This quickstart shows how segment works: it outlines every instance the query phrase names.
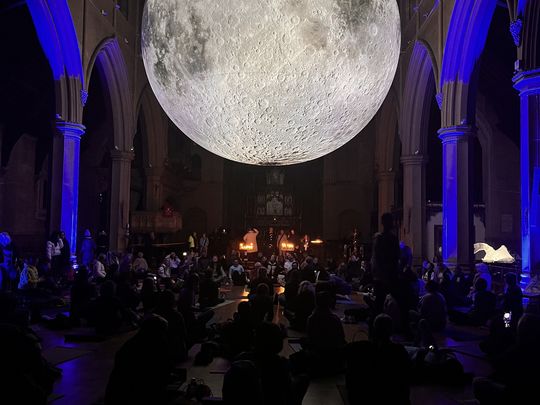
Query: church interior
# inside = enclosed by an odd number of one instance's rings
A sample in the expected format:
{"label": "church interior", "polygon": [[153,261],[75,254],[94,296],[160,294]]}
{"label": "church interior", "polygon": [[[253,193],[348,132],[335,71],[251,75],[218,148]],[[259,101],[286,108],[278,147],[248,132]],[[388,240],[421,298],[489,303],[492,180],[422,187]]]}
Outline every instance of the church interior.
{"label": "church interior", "polygon": [[2,0],[0,8],[0,343],[0,402],[8,404],[222,404],[226,405],[487,404],[535,403],[540,372],[540,40],[540,2],[536,0],[170,0]]}

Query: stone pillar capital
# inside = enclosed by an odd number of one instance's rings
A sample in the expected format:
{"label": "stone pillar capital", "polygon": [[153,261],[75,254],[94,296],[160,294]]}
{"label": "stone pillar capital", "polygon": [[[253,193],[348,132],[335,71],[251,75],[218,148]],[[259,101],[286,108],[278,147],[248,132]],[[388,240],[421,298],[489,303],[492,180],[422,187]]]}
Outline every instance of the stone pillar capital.
{"label": "stone pillar capital", "polygon": [[535,70],[530,70],[518,72],[513,78],[514,86],[515,89],[518,90],[521,96],[525,96],[533,94],[540,94],[540,69],[533,69]]}
{"label": "stone pillar capital", "polygon": [[400,160],[403,166],[421,166],[426,164],[427,162],[427,157],[423,155],[419,154],[417,155],[403,155]]}
{"label": "stone pillar capital", "polygon": [[64,137],[69,138],[80,139],[85,132],[86,129],[84,125],[77,123],[61,120],[55,120],[55,127]]}
{"label": "stone pillar capital", "polygon": [[470,139],[475,136],[475,130],[472,126],[466,125],[458,125],[454,126],[444,127],[438,130],[439,137],[443,144],[450,143],[464,142]]}
{"label": "stone pillar capital", "polygon": [[130,162],[134,159],[134,155],[133,151],[127,151],[117,150],[115,149],[111,151],[111,158],[114,163],[114,161],[125,162]]}

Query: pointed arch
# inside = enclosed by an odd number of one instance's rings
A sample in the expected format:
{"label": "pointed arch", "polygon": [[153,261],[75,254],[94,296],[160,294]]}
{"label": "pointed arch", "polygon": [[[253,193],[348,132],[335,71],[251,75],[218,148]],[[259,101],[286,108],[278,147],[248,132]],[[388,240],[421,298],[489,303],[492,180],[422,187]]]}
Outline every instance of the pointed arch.
{"label": "pointed arch", "polygon": [[492,0],[456,0],[453,10],[445,43],[440,84],[443,94],[441,127],[446,127],[458,125],[473,125],[475,117],[475,107],[474,88],[470,87],[474,80],[474,75],[487,38],[489,28],[497,2]]}
{"label": "pointed arch", "polygon": [[404,155],[422,155],[426,153],[427,135],[432,97],[436,96],[436,89],[434,62],[433,54],[425,42],[417,41],[414,46],[411,56],[407,71],[403,95],[400,124],[400,133]]}
{"label": "pointed arch", "polygon": [[132,103],[132,93],[129,84],[127,69],[123,55],[116,38],[110,37],[104,40],[98,45],[90,59],[85,75],[88,83],[89,83],[96,67],[99,69],[106,84],[111,103],[113,116],[114,136],[114,145],[116,150],[125,151],[131,151],[135,129],[135,120]]}
{"label": "pointed arch", "polygon": [[28,0],[27,4],[34,23],[39,40],[50,65],[55,83],[56,103],[56,110],[57,118],[69,122],[82,123],[82,112],[85,101],[84,79],[80,49],[72,17],[66,0]]}
{"label": "pointed arch", "polygon": [[146,84],[143,89],[141,96],[137,104],[137,117],[141,118],[141,123],[143,127],[144,134],[143,142],[144,146],[143,157],[143,161],[146,168],[151,167],[162,167],[167,154],[167,143],[168,121],[166,116],[154,94],[150,86]]}

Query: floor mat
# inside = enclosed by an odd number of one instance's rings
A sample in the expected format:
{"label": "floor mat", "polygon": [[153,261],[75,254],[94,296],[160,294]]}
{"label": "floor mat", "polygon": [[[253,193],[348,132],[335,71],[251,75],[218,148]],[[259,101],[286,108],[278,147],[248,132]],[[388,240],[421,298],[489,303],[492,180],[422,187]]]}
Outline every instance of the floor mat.
{"label": "floor mat", "polygon": [[473,333],[471,332],[459,330],[447,330],[446,335],[454,340],[459,342],[474,341],[479,341],[485,338],[486,334]]}
{"label": "floor mat", "polygon": [[47,349],[42,352],[43,357],[52,364],[56,365],[78,358],[91,353],[90,351],[67,347],[61,346],[57,346],[52,348]]}
{"label": "floor mat", "polygon": [[451,350],[480,360],[488,361],[487,355],[477,346],[479,345],[467,345],[465,346],[452,346],[447,348]]}
{"label": "floor mat", "polygon": [[345,385],[343,385],[337,384],[336,386],[339,392],[344,405],[350,405],[348,398],[348,393]]}
{"label": "floor mat", "polygon": [[235,302],[235,301],[227,299],[223,302],[213,307],[210,308],[214,310],[215,310],[222,307],[226,306]]}

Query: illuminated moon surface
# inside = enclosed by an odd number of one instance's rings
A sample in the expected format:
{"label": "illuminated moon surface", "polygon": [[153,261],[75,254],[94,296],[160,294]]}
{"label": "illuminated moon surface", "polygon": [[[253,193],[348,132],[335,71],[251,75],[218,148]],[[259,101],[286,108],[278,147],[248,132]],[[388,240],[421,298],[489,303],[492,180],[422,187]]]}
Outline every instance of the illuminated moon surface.
{"label": "illuminated moon surface", "polygon": [[142,30],[142,56],[151,87],[164,110],[183,133],[205,149],[230,160],[256,165],[285,165],[303,162],[326,155],[348,142],[366,126],[381,106],[393,81],[398,61],[400,46],[400,21],[396,0],[148,0],[144,10]]}

